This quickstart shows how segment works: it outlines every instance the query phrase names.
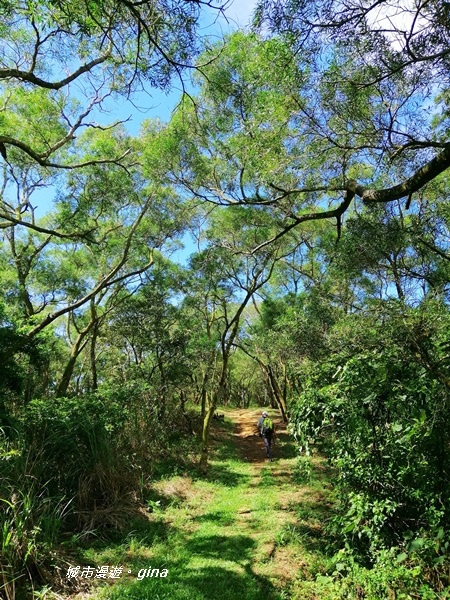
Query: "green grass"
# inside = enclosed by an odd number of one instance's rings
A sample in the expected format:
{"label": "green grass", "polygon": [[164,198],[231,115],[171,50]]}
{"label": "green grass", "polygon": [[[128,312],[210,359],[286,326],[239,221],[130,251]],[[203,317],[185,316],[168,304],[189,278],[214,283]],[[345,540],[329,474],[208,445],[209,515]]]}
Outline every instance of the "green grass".
{"label": "green grass", "polygon": [[[321,503],[327,490],[320,480],[302,487],[294,483],[296,459],[290,442],[285,440],[278,448],[279,456],[275,462],[262,464],[242,460],[231,435],[232,427],[227,423],[216,428],[217,438],[208,475],[203,477],[196,470],[165,477],[155,483],[148,497],[148,505],[154,510],[145,524],[140,523],[120,542],[96,545],[84,551],[84,564],[95,567],[104,565],[124,567],[120,578],[103,582],[91,592],[90,600],[208,600],[213,598],[219,600],[282,600],[291,596],[289,590],[292,580],[299,574],[299,566],[315,551],[302,542],[307,532],[302,529],[311,519],[315,528],[323,513],[314,514],[314,499]],[[143,569],[168,569],[167,577],[142,577]],[[303,499],[312,512],[308,517],[299,518]],[[292,554],[288,557],[283,554],[287,548]],[[262,443],[255,437],[255,445]]]}

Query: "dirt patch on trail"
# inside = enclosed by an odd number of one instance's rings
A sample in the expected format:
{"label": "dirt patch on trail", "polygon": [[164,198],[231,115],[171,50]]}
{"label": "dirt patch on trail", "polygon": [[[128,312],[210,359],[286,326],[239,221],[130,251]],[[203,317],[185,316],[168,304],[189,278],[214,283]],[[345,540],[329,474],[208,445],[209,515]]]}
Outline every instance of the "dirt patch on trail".
{"label": "dirt patch on trail", "polygon": [[[298,520],[297,508],[312,491],[304,486],[294,486],[293,481],[293,472],[296,462],[296,452],[295,445],[287,433],[286,426],[279,414],[274,410],[267,411],[274,424],[276,435],[273,451],[274,462],[267,464],[267,469],[263,468],[267,460],[264,445],[258,434],[257,423],[263,409],[224,410],[225,419],[233,422],[233,440],[243,461],[252,464],[252,478],[248,489],[242,494],[242,505],[236,516],[236,525],[241,533],[246,533],[256,541],[251,570],[259,577],[268,577],[278,591],[282,591],[292,581],[303,562],[297,548],[286,543],[290,532],[295,532]],[[263,509],[254,496],[262,496],[269,486],[274,486],[276,492],[271,494],[270,531],[262,520]],[[286,542],[280,543],[284,538]]]}
{"label": "dirt patch on trail", "polygon": [[[266,459],[263,441],[259,437],[257,426],[257,422],[262,413],[260,409],[253,410],[247,409],[244,410],[237,409],[226,411],[226,417],[232,420],[235,424],[235,430],[233,434],[237,446],[243,460],[253,463],[265,463]],[[269,417],[273,420],[276,434],[273,446],[273,455],[275,459],[281,457],[283,447],[288,439],[286,427],[281,418],[273,410],[268,410]]]}

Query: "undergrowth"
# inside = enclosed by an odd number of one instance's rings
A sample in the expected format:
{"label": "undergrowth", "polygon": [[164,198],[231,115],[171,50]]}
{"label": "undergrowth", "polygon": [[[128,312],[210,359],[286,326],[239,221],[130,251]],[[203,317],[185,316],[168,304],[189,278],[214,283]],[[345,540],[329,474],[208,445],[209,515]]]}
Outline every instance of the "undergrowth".
{"label": "undergrowth", "polygon": [[[82,589],[93,600],[145,600],[163,598],[179,600],[225,600],[265,598],[269,600],[416,600],[443,600],[449,597],[449,541],[445,529],[408,531],[400,544],[384,547],[374,539],[369,556],[358,532],[339,528],[350,497],[343,503],[336,487],[336,473],[320,455],[293,457],[293,442],[279,437],[275,462],[262,464],[243,459],[235,442],[233,425],[228,416],[223,424],[215,425],[211,465],[206,476],[187,460],[190,451],[188,439],[181,438],[172,458],[165,449],[152,469],[126,468],[121,457],[114,457],[113,446],[108,446],[103,470],[98,473],[101,445],[83,459],[84,470],[60,472],[54,468],[62,456],[55,454],[56,441],[49,442],[52,450],[28,444],[26,453],[20,433],[2,434],[2,467],[5,474],[1,484],[1,596],[7,600],[27,598],[56,599],[50,588],[67,593]],[[61,480],[73,495],[62,495]],[[89,504],[89,497],[95,497],[97,504]],[[66,482],[78,482],[72,489]],[[95,578],[103,570],[105,578]],[[167,575],[151,575],[156,570]],[[127,490],[124,481],[133,487]]]}
{"label": "undergrowth", "polygon": [[[173,410],[169,426],[159,422],[155,411],[147,410],[146,419],[140,421],[139,436],[134,435],[143,407],[128,397],[126,404],[119,396],[115,402],[106,402],[99,394],[76,399],[60,398],[33,401],[25,408],[20,419],[10,419],[11,425],[0,430],[0,599],[19,600],[39,597],[38,589],[72,589],[75,584],[66,578],[67,566],[74,561],[82,543],[89,543],[98,538],[109,539],[128,529],[130,522],[141,516],[140,512],[145,505],[145,495],[154,476],[155,464],[160,470],[166,462],[179,465],[188,464],[193,451],[194,440],[190,432],[185,430],[184,417]],[[178,427],[177,436],[172,431],[173,427]]]}

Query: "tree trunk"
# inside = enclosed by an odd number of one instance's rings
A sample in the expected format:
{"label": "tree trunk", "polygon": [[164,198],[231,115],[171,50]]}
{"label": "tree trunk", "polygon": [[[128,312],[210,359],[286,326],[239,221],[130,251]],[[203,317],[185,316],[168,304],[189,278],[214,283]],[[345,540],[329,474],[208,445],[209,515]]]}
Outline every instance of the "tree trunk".
{"label": "tree trunk", "polygon": [[212,400],[207,410],[203,421],[202,436],[202,447],[199,467],[202,472],[206,472],[208,464],[209,444],[209,438],[210,426],[213,415],[221,401],[222,403],[226,393],[226,377],[228,357],[226,357],[225,363],[222,368],[221,378],[216,393],[212,396]]}
{"label": "tree trunk", "polygon": [[96,363],[96,343],[98,335],[99,329],[99,320],[97,316],[96,304],[95,303],[95,298],[92,298],[90,302],[91,314],[91,320],[88,327],[93,329],[90,348],[90,362],[92,382],[92,390],[95,392],[98,388],[97,366]]}
{"label": "tree trunk", "polygon": [[270,365],[265,368],[267,368],[267,372],[270,385],[273,396],[281,413],[283,420],[286,424],[288,422],[287,411],[286,403],[277,381],[276,377]]}
{"label": "tree trunk", "polygon": [[207,385],[208,376],[206,373],[203,378],[202,384],[201,395],[201,416],[203,420],[205,419],[208,400]]}
{"label": "tree trunk", "polygon": [[207,410],[203,421],[202,436],[202,444],[200,461],[199,466],[200,469],[204,474],[207,470],[208,465],[209,447],[209,436],[211,420],[214,413],[216,409],[216,402],[212,402]]}
{"label": "tree trunk", "polygon": [[76,340],[72,347],[70,358],[64,370],[64,372],[56,390],[56,397],[62,397],[66,395],[77,359],[79,355],[84,348],[88,340],[83,341],[87,334],[87,332],[83,331],[78,335]]}
{"label": "tree trunk", "polygon": [[[65,396],[72,377],[74,368],[78,357],[86,345],[88,341],[87,337],[90,331],[94,327],[98,327],[98,320],[95,315],[91,311],[91,319],[87,326],[83,330],[79,331],[76,339],[71,349],[71,354],[60,382],[56,390],[56,396],[61,397]],[[69,321],[68,326],[69,328]]]}
{"label": "tree trunk", "polygon": [[186,398],[184,390],[180,390],[180,405],[182,412],[184,418],[188,426],[189,431],[191,435],[194,435],[195,433],[191,420],[187,411],[186,410],[185,406]]}

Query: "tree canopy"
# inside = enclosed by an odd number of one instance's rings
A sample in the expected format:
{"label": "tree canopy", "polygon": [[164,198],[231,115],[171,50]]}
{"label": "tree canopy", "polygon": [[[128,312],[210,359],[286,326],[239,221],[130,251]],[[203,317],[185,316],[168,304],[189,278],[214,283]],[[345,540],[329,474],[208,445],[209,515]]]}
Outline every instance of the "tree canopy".
{"label": "tree canopy", "polygon": [[[365,586],[366,598],[391,597],[407,578],[411,597],[436,598],[448,584],[449,512],[449,348],[450,248],[449,171],[449,3],[269,0],[258,3],[251,32],[237,31],[218,41],[199,37],[204,11],[222,12],[224,5],[194,0],[50,2],[3,3],[0,30],[0,152],[2,156],[0,212],[0,456],[3,460],[0,495],[8,509],[0,519],[2,584],[12,598],[15,573],[44,572],[39,563],[69,530],[88,536],[93,531],[123,526],[121,505],[142,506],[154,475],[166,463],[208,471],[211,422],[219,406],[271,405],[287,423],[299,449],[299,469],[308,472],[307,459],[318,450],[327,457],[334,474],[336,513],[327,530],[341,568],[331,576],[336,585],[353,586],[347,576],[355,564],[384,573],[376,596]],[[133,136],[123,122],[106,119],[104,112],[119,98],[133,99],[156,88],[168,90],[173,77],[184,78],[187,71],[193,73],[194,87],[183,94],[168,123],[147,119]],[[18,521],[18,499],[30,498],[29,522]],[[37,207],[44,194],[52,201],[44,215]],[[62,517],[58,510],[68,497],[73,504]]]}

